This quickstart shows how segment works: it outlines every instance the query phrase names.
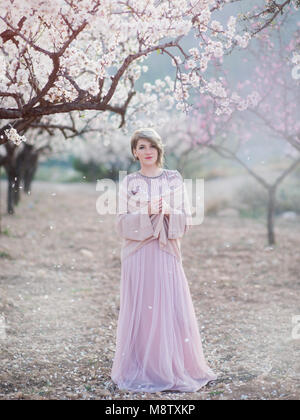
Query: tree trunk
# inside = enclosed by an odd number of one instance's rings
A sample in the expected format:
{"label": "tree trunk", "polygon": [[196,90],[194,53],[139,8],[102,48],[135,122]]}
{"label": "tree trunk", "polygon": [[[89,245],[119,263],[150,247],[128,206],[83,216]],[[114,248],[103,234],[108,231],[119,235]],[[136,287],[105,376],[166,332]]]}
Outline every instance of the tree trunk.
{"label": "tree trunk", "polygon": [[2,220],[1,207],[2,191],[2,183],[1,179],[2,171],[2,167],[0,163],[0,236],[2,233]]}
{"label": "tree trunk", "polygon": [[14,180],[13,187],[13,202],[14,206],[17,206],[19,204],[20,198],[20,177],[18,173]]}
{"label": "tree trunk", "polygon": [[13,187],[15,175],[14,173],[8,173],[7,176],[8,180],[7,199],[7,210],[8,214],[14,214],[14,187]]}
{"label": "tree trunk", "polygon": [[28,166],[24,172],[23,177],[24,193],[28,193],[31,192],[31,184],[32,182],[37,169],[38,163],[38,156],[39,155],[35,154],[31,156],[30,166]]}
{"label": "tree trunk", "polygon": [[268,237],[268,241],[269,245],[274,245],[275,243],[274,223],[275,205],[275,201],[276,189],[272,187],[268,189],[268,193],[267,220]]}

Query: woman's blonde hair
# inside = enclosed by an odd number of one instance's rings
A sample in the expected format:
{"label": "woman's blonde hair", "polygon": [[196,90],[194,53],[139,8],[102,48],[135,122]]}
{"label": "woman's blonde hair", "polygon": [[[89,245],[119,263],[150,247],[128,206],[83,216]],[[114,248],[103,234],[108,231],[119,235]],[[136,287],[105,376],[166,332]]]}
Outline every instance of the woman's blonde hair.
{"label": "woman's blonde hair", "polygon": [[152,145],[154,145],[158,152],[158,157],[156,163],[158,167],[163,167],[164,161],[164,145],[160,136],[153,128],[141,128],[136,130],[133,134],[131,138],[131,151],[133,156],[135,155],[134,154],[133,150],[137,148],[137,144],[139,139],[144,139],[150,141]]}

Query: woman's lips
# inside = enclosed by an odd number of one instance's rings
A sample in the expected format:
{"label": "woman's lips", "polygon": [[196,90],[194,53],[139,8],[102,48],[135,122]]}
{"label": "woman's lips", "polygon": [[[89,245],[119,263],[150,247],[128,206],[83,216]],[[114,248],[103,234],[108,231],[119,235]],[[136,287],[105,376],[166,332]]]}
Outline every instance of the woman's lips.
{"label": "woman's lips", "polygon": [[152,159],[152,157],[146,157],[146,159]]}

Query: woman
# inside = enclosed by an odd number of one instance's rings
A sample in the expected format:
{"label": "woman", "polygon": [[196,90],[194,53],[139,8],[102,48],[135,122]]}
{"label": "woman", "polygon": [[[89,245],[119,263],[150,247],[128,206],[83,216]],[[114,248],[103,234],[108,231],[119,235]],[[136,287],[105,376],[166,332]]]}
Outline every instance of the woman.
{"label": "woman", "polygon": [[131,140],[131,150],[134,158],[140,162],[141,170],[128,175],[121,181],[119,188],[119,209],[116,221],[116,228],[123,241],[121,253],[121,263],[120,309],[118,321],[116,350],[111,375],[112,380],[118,385],[119,389],[148,392],[175,391],[191,392],[196,391],[217,377],[207,365],[203,353],[201,340],[189,288],[182,264],[180,240],[188,229],[191,215],[182,177],[177,170],[168,170],[163,168],[163,145],[160,137],[154,129],[146,128],[135,131]]}

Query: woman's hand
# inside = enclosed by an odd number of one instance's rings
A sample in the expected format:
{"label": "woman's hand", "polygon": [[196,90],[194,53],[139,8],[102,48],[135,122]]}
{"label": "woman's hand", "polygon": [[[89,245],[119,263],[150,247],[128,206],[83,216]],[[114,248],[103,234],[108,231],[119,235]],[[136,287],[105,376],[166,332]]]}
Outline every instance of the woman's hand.
{"label": "woman's hand", "polygon": [[160,200],[158,199],[153,199],[150,201],[148,201],[148,213],[149,215],[153,214],[157,214],[161,212]]}
{"label": "woman's hand", "polygon": [[158,214],[162,213],[162,210],[164,210],[164,213],[168,218],[170,213],[170,208],[168,204],[164,201],[162,197],[158,198],[160,199],[155,199],[153,200],[148,202],[148,211],[149,215],[154,214]]}

